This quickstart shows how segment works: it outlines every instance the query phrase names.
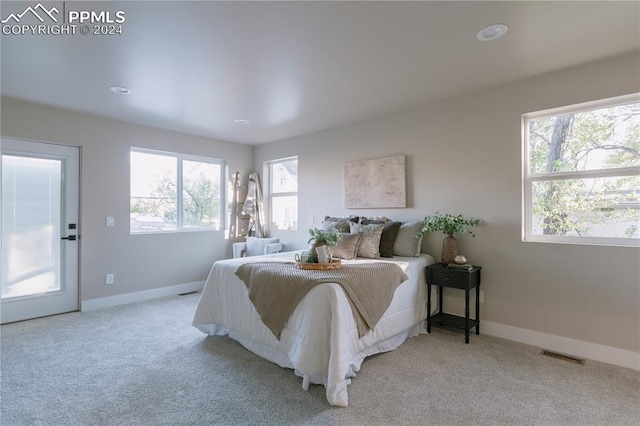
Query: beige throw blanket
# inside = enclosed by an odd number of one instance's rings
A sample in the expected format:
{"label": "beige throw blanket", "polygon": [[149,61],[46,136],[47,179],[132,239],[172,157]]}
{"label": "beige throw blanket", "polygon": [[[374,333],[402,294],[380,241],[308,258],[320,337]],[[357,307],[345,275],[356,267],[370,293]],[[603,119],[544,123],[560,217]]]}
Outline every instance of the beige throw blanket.
{"label": "beige throw blanket", "polygon": [[398,286],[408,278],[404,271],[396,264],[383,262],[360,264],[347,264],[336,270],[298,270],[292,262],[255,262],[241,265],[234,273],[245,283],[249,291],[249,297],[265,325],[272,331],[278,340],[286,322],[304,296],[316,285],[324,283],[337,283],[343,287],[352,308],[360,337],[364,336],[369,330],[373,329],[388,307]]}

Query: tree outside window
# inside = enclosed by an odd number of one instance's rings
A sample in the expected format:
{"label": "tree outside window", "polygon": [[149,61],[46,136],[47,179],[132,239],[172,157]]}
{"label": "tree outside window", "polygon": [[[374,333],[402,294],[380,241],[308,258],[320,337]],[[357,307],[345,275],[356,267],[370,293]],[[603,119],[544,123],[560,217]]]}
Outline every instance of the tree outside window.
{"label": "tree outside window", "polygon": [[526,114],[523,118],[526,156],[524,189],[525,199],[525,240],[609,244],[637,245],[640,240],[640,105],[638,95],[581,107],[564,108],[560,111]]}
{"label": "tree outside window", "polygon": [[131,200],[130,204],[131,224],[131,233],[140,233],[187,230],[212,229],[218,230],[223,228],[223,221],[221,212],[222,198],[221,190],[224,170],[224,162],[214,159],[131,148]]}

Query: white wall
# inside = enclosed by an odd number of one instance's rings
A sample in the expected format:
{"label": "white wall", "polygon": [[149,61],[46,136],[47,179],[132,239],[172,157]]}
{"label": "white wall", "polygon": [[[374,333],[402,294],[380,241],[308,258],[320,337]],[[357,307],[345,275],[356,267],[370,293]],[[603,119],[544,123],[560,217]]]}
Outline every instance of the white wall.
{"label": "white wall", "polygon": [[[477,237],[459,236],[459,250],[473,262],[482,266],[484,297],[482,320],[640,353],[640,249],[634,248],[528,243],[521,242],[521,114],[528,112],[632,93],[640,91],[639,71],[640,55],[635,53],[493,88],[455,99],[440,102],[395,114],[256,147],[254,153],[254,169],[261,170],[264,161],[294,155],[299,156],[299,231],[274,231],[272,236],[280,236],[288,249],[305,247],[309,228],[320,225],[321,216],[351,214],[384,215],[397,220],[417,220],[436,211],[459,213],[484,219],[485,224],[477,229]],[[391,156],[407,155],[408,209],[348,210],[344,208],[344,162]],[[443,236],[439,234],[426,237],[423,249],[438,258]],[[311,213],[316,215],[315,224],[309,221]]]}
{"label": "white wall", "polygon": [[[2,97],[1,135],[6,137],[47,142],[81,147],[81,264],[80,285],[81,301],[86,301],[205,280],[214,260],[231,257],[231,248],[222,231],[178,233],[147,235],[129,235],[129,153],[132,146],[219,158],[227,160],[230,174],[238,170],[246,176],[252,168],[252,147],[135,125]],[[115,273],[115,285],[104,285],[106,273]],[[107,216],[115,217],[115,228],[107,228],[104,221]]]}
{"label": "white wall", "polygon": [[[227,159],[230,172],[260,170],[264,161],[296,155],[300,158],[300,226],[298,232],[284,231],[272,233],[282,238],[286,249],[306,247],[308,227],[319,226],[322,215],[354,214],[385,215],[398,220],[417,220],[437,210],[484,218],[485,224],[477,229],[477,238],[459,237],[459,249],[474,263],[482,265],[485,301],[482,307],[482,320],[640,353],[640,250],[633,248],[560,245],[521,242],[521,157],[520,117],[523,113],[640,91],[640,54],[635,53],[514,83],[391,115],[256,147],[249,147],[134,125],[2,97],[1,135],[8,137],[82,146],[81,235],[81,299],[85,301],[166,287],[205,279],[214,260],[231,256],[229,244],[221,232],[129,236],[129,147],[136,146]],[[344,162],[398,155],[407,155],[408,209],[348,210],[344,209]],[[442,235],[430,235],[422,249],[439,257]],[[116,285],[104,286],[104,274],[115,273]],[[115,216],[116,228],[105,228],[105,216]],[[310,214],[315,214],[316,223],[309,223]]]}

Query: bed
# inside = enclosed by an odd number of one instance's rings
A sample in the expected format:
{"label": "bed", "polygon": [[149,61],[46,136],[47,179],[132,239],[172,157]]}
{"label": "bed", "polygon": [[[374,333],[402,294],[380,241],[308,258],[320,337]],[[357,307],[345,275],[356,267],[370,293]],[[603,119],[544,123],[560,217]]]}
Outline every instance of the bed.
{"label": "bed", "polygon": [[214,263],[207,280],[194,316],[193,325],[207,335],[227,335],[254,353],[282,367],[291,369],[302,378],[302,387],[306,390],[311,383],[325,385],[327,401],[332,405],[347,407],[348,403],[347,387],[367,356],[396,349],[408,338],[424,332],[424,321],[426,317],[426,287],[424,267],[435,262],[432,256],[423,253],[418,257],[396,257],[389,259],[357,259],[343,263],[393,262],[402,268],[409,278],[396,289],[391,303],[373,330],[360,338],[349,302],[342,287],[335,283],[320,284],[313,288],[301,301],[285,325],[279,340],[262,322],[248,296],[247,286],[234,274],[237,268],[246,262],[293,262],[296,251],[275,254],[218,261]]}

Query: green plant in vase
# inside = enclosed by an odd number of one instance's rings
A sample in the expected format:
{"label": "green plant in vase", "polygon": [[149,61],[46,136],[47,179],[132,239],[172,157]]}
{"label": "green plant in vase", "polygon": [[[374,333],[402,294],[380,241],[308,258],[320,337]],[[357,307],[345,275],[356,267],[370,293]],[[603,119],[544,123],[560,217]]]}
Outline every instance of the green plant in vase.
{"label": "green plant in vase", "polygon": [[443,232],[446,236],[443,242],[442,255],[442,263],[446,264],[453,263],[457,254],[457,242],[454,236],[455,233],[468,233],[475,237],[475,233],[470,229],[481,224],[483,220],[475,218],[466,218],[461,215],[454,215],[437,212],[435,214],[427,216],[421,223],[420,235],[424,236],[429,233],[439,231]]}
{"label": "green plant in vase", "polygon": [[331,248],[335,246],[342,238],[340,234],[337,230],[330,231],[326,231],[315,228],[311,228],[309,231],[310,237],[308,241],[311,245],[309,247],[310,254],[313,262],[318,262],[318,258],[315,248],[325,245]]}

